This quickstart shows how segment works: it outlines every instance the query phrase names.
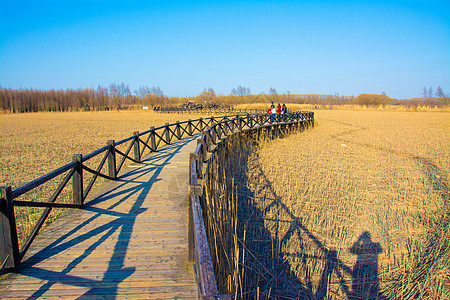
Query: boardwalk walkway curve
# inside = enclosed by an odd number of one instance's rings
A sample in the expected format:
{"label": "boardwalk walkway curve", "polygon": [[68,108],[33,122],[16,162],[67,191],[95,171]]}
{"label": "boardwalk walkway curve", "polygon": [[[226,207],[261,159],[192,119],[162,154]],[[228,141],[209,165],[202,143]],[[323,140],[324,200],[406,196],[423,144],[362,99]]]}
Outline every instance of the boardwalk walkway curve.
{"label": "boardwalk walkway curve", "polygon": [[[270,116],[265,115],[213,117],[163,126],[143,133],[136,132],[133,137],[118,142],[110,141],[108,145],[88,155],[76,157],[73,162],[17,189],[2,188],[1,209],[3,239],[1,257],[3,273],[14,270],[18,273],[4,275],[0,283],[0,298],[52,298],[62,296],[69,298],[93,297],[98,298],[215,298],[219,297],[210,263],[206,236],[201,226],[201,209],[199,205],[197,178],[202,163],[206,161],[206,154],[219,140],[236,131],[271,124]],[[38,236],[35,242],[33,237],[20,250],[14,237],[14,216],[13,211],[14,197],[32,190],[36,186],[63,174],[66,178],[62,183],[67,184],[72,177],[75,202],[66,206],[84,208],[64,215]],[[96,171],[83,167],[83,162],[103,152],[105,156]],[[77,190],[80,181],[76,175],[84,170],[94,173],[94,179],[85,187]],[[56,203],[57,190],[47,202],[31,204],[37,206],[47,206],[48,210],[65,205]],[[285,124],[313,118],[311,115],[297,113],[286,117]],[[92,189],[96,176],[115,179]],[[115,146],[129,142],[127,151],[118,151]],[[128,166],[119,174],[126,158],[136,163]],[[100,172],[108,161],[108,176]],[[119,162],[115,160],[119,153],[124,158]],[[190,227],[190,244],[188,244],[188,223]],[[190,185],[190,203],[186,192]],[[134,158],[129,156],[133,148]],[[145,148],[150,151],[144,156]],[[160,149],[160,144],[168,144]],[[194,131],[203,132],[201,136]]]}

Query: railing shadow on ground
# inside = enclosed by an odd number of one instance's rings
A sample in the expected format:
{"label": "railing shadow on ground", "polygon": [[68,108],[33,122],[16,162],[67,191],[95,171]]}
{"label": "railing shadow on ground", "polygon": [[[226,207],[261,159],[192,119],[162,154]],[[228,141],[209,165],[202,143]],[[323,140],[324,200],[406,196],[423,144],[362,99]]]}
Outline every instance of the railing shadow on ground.
{"label": "railing shadow on ground", "polygon": [[[260,181],[259,189],[266,195],[263,200],[267,205],[264,210],[250,202],[248,206],[249,211],[245,212],[247,216],[251,216],[251,221],[255,223],[255,228],[265,227],[265,220],[275,224],[275,232],[266,229],[266,237],[272,242],[261,245],[256,245],[256,249],[271,247],[275,244],[279,247],[280,256],[274,260],[270,260],[265,269],[274,269],[276,274],[284,274],[284,278],[277,278],[278,283],[271,287],[271,295],[279,299],[326,299],[329,291],[328,283],[333,273],[338,277],[341,291],[348,299],[386,299],[384,295],[379,292],[378,256],[382,251],[380,244],[372,241],[369,232],[363,232],[352,246],[348,249],[350,253],[357,256],[357,261],[353,267],[349,267],[337,257],[337,251],[328,248],[301,222],[301,217],[295,216],[276,194],[262,170],[258,167],[252,170],[252,177],[258,177]],[[311,243],[323,253],[320,257],[310,257],[300,249],[297,253],[293,253],[281,250],[282,246],[295,235],[300,242]],[[319,281],[314,288],[313,279],[307,274],[311,274],[306,264],[306,259],[316,259],[323,260],[324,264]],[[301,280],[291,272],[291,267],[285,258],[296,256],[305,270],[306,277]],[[287,215],[289,219],[267,218],[267,213],[272,209],[278,211],[277,215]],[[239,200],[241,204],[246,199],[258,198],[253,192],[246,192],[244,197]],[[289,223],[289,228],[282,233],[278,232],[281,226]],[[254,182],[254,178],[244,178],[250,182]],[[248,182],[243,181],[242,185],[247,186]],[[344,279],[350,277],[350,282]]]}
{"label": "railing shadow on ground", "polygon": [[[113,188],[86,203],[85,210],[96,213],[36,253],[31,255],[23,261],[22,274],[47,281],[32,294],[30,298],[42,296],[53,284],[65,284],[72,286],[90,288],[83,294],[86,296],[95,294],[100,290],[105,290],[103,279],[114,277],[114,286],[107,286],[108,294],[114,295],[118,285],[135,271],[134,267],[123,267],[125,255],[131,237],[132,229],[137,217],[147,209],[141,206],[155,182],[161,180],[159,176],[163,168],[170,165],[170,160],[187,144],[193,140],[195,136],[179,141],[142,161],[143,166],[126,173],[119,177]],[[97,248],[118,231],[120,236],[115,244],[108,268],[100,280],[96,280],[73,276],[68,273],[85,259]],[[94,237],[99,237],[96,241],[87,247],[82,254],[71,260],[64,269],[59,272],[50,271],[43,268],[35,268],[34,265],[51,257],[56,253],[64,251]],[[94,228],[86,233],[77,236],[73,235],[105,214],[109,214],[118,217],[103,225]],[[139,195],[131,207],[128,213],[119,213],[112,210],[135,194]],[[94,206],[117,197],[120,197],[106,209],[99,209]],[[129,182],[130,180],[137,185],[128,189],[117,191]],[[139,182],[140,178],[153,172],[149,181]]]}
{"label": "railing shadow on ground", "polygon": [[[295,216],[276,194],[261,168],[257,165],[251,170],[247,170],[247,163],[251,150],[245,151],[238,146],[239,158],[231,162],[230,145],[217,148],[217,153],[224,152],[222,158],[216,157],[216,167],[208,168],[217,174],[206,181],[206,192],[213,200],[215,191],[219,189],[219,201],[202,199],[203,212],[206,217],[209,244],[218,286],[220,292],[228,292],[237,299],[326,299],[330,291],[329,281],[332,275],[336,278],[342,297],[350,299],[387,299],[379,290],[378,255],[382,250],[380,244],[372,241],[369,232],[363,232],[352,246],[347,250],[358,257],[353,267],[347,265],[339,259],[337,251],[328,247],[302,223],[301,217]],[[288,260],[296,259],[303,270],[304,278],[298,278]],[[299,241],[300,247],[294,251],[283,247],[292,237]],[[311,255],[302,247],[302,243],[311,245],[318,250]],[[214,188],[215,182],[226,182],[226,197],[220,185]],[[307,265],[307,260],[313,260],[322,263],[313,267]],[[224,219],[225,225],[217,225],[217,219]],[[255,179],[258,184],[251,191],[248,187],[255,184]],[[312,277],[313,268],[320,269],[315,271],[318,276]],[[230,287],[230,282],[237,285],[233,291]],[[237,217],[227,217],[230,211]],[[235,243],[227,241],[223,239],[235,239]],[[233,261],[240,258],[238,265]],[[213,215],[220,215],[215,221]],[[238,272],[234,271],[239,264]],[[258,202],[263,200],[263,206]],[[236,209],[236,214],[231,210]]]}

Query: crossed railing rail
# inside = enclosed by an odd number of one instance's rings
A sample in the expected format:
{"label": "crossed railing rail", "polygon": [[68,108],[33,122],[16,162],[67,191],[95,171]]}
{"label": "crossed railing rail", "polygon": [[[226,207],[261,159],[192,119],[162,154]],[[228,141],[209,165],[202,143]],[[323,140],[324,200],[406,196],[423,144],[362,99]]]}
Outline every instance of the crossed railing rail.
{"label": "crossed railing rail", "polygon": [[[197,278],[201,296],[205,299],[218,296],[201,210],[199,199],[199,190],[198,179],[202,178],[201,171],[202,163],[206,162],[206,154],[219,140],[236,131],[268,125],[306,121],[314,122],[314,113],[308,112],[298,112],[293,114],[281,115],[274,119],[270,114],[238,115],[203,118],[168,124],[142,132],[135,131],[132,136],[117,142],[108,139],[107,145],[86,155],[77,154],[73,156],[73,161],[55,170],[24,185],[14,189],[10,186],[1,187],[0,210],[0,274],[18,271],[22,260],[53,208],[83,208],[84,202],[99,177],[115,181],[126,160],[139,164],[145,152],[156,152],[161,146],[170,144],[174,140],[193,135],[202,131],[202,136],[198,141],[198,145],[194,153],[191,157],[190,172],[190,196],[191,205],[189,210],[190,216],[190,257],[195,263]],[[43,207],[45,209],[33,229],[19,249],[19,244],[14,207],[25,207]],[[46,202],[21,200],[17,198],[56,178],[64,178]],[[72,179],[72,203],[60,203],[56,202],[67,185]],[[103,154],[102,158],[96,169],[89,167],[85,163]],[[93,175],[90,181],[84,186],[83,175],[86,172]],[[125,151],[118,150],[118,146],[127,146]],[[109,172],[102,171],[107,163]]]}

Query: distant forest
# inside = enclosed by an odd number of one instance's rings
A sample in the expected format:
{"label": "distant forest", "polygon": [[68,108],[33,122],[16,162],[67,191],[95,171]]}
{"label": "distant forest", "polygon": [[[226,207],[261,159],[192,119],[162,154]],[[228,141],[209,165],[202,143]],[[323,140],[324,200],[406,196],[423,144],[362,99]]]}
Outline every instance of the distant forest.
{"label": "distant forest", "polygon": [[29,89],[22,89],[16,90],[0,87],[0,110],[7,113],[83,111],[95,111],[129,109],[136,109],[145,106],[151,107],[158,106],[177,106],[182,105],[189,101],[196,103],[210,103],[230,105],[252,103],[288,103],[330,105],[354,104],[359,105],[385,105],[390,104],[413,105],[450,106],[449,95],[445,95],[440,87],[437,88],[436,97],[432,94],[432,89],[424,87],[423,98],[419,98],[403,100],[393,99],[384,94],[362,94],[356,97],[352,96],[307,94],[291,94],[289,92],[282,94],[271,87],[268,94],[251,94],[249,87],[240,86],[232,89],[230,95],[217,95],[212,88],[207,88],[196,97],[167,97],[159,87],[150,88],[145,86],[131,92],[129,86],[123,83],[119,84],[114,83],[107,87],[100,86],[96,89],[39,90]]}

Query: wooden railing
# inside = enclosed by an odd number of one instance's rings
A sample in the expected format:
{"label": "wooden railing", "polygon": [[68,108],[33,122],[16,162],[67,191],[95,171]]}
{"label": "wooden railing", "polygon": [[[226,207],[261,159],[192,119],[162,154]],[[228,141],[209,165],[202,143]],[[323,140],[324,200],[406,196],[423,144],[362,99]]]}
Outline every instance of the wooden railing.
{"label": "wooden railing", "polygon": [[224,140],[229,136],[237,132],[248,130],[255,130],[260,134],[271,134],[275,136],[279,134],[284,134],[300,124],[307,123],[311,126],[314,122],[314,113],[306,112],[284,115],[278,115],[275,122],[272,116],[267,114],[257,115],[249,115],[232,119],[224,120],[206,129],[202,134],[201,138],[197,140],[197,146],[194,153],[190,154],[189,199],[189,239],[190,259],[194,261],[195,269],[199,286],[199,293],[203,299],[232,299],[227,295],[219,295],[219,293],[214,273],[214,269],[210,253],[203,214],[202,201],[205,192],[200,182],[203,177],[203,165],[209,162],[208,153],[212,152],[220,142]]}
{"label": "wooden railing", "polygon": [[[218,294],[207,241],[200,203],[202,189],[198,182],[202,175],[202,164],[207,162],[207,153],[224,138],[236,131],[271,126],[291,126],[303,121],[314,122],[314,113],[306,112],[300,112],[291,114],[278,116],[275,120],[269,114],[242,115],[202,118],[169,124],[142,132],[135,131],[132,136],[117,142],[113,140],[107,141],[107,145],[86,155],[79,154],[73,155],[73,161],[53,171],[13,190],[11,186],[1,187],[0,210],[0,274],[18,271],[23,258],[53,208],[83,208],[84,202],[92,189],[98,177],[112,180],[116,179],[126,160],[139,164],[145,152],[156,152],[161,146],[170,144],[175,139],[180,139],[201,132],[202,136],[198,141],[197,147],[190,159],[190,184],[189,191],[190,195],[189,224],[190,257],[195,263],[197,280],[201,297],[205,299],[217,299]],[[32,231],[19,249],[18,236],[14,208],[19,206],[34,207],[41,207],[45,209]],[[62,181],[46,202],[17,200],[17,198],[50,181],[62,177]],[[71,180],[72,190],[72,203],[57,203],[58,197]],[[87,166],[86,162],[103,155],[96,169]],[[83,175],[85,171],[93,175],[90,181],[84,186]],[[117,148],[121,145],[127,149],[123,152]],[[108,167],[107,172],[102,171],[107,163]]]}
{"label": "wooden railing", "polygon": [[160,107],[155,111],[159,112],[168,113],[185,113],[194,114],[198,113],[199,114],[208,114],[212,113],[217,114],[263,114],[267,111],[260,109],[235,109],[231,107],[209,107],[205,106],[201,108],[189,107]]}

